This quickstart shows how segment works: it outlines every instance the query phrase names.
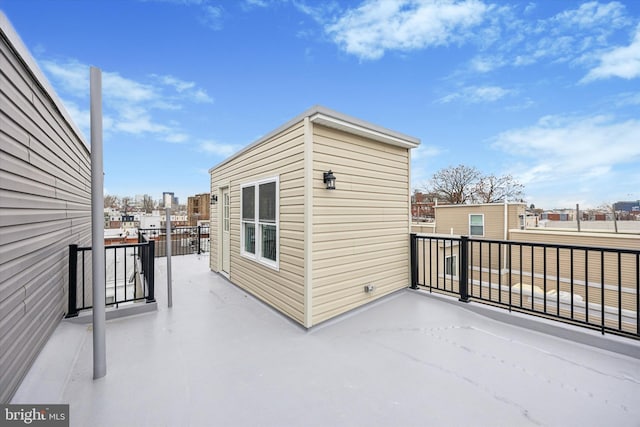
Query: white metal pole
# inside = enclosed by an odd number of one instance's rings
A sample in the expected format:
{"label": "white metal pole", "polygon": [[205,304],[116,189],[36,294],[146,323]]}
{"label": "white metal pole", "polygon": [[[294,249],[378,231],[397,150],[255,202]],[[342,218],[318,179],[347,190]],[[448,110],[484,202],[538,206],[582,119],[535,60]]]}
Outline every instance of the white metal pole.
{"label": "white metal pole", "polygon": [[171,249],[172,243],[171,226],[171,222],[170,218],[171,214],[171,208],[165,208],[166,216],[166,251],[167,273],[167,281],[168,303],[168,307],[171,308],[172,306],[172,288],[171,265]]}
{"label": "white metal pole", "polygon": [[93,378],[97,379],[106,376],[105,301],[105,260],[104,237],[104,194],[102,124],[101,69],[94,67],[90,67],[90,106],[91,136],[91,185],[92,253],[93,323]]}

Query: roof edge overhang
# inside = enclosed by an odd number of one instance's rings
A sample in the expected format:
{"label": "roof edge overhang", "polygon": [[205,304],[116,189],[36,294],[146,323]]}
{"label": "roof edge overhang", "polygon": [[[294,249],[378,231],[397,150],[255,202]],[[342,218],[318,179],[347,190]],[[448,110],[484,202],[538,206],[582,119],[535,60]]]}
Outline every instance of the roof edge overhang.
{"label": "roof edge overhang", "polygon": [[421,143],[419,139],[360,120],[320,106],[317,106],[309,116],[311,121],[318,124],[340,130],[388,144],[408,149],[415,148]]}
{"label": "roof edge overhang", "polygon": [[[481,207],[500,206],[504,206],[505,202],[493,202],[491,203],[473,203],[465,204],[467,203],[461,204],[445,204],[434,206],[432,208],[460,208]],[[506,204],[509,206],[514,206],[521,205],[526,207],[526,202],[519,202],[515,201],[511,202],[507,201]]]}
{"label": "roof edge overhang", "polygon": [[316,105],[250,144],[221,162],[209,169],[209,173],[238,157],[249,150],[307,118],[312,122],[324,126],[329,127],[391,145],[409,149],[418,147],[420,143],[420,139],[375,125],[371,123],[358,119],[318,105]]}

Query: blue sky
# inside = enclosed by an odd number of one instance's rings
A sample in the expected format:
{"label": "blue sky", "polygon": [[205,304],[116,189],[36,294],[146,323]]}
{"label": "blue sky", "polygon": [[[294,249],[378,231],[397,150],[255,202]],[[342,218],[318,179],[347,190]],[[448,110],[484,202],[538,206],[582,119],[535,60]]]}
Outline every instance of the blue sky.
{"label": "blue sky", "polygon": [[89,65],[103,70],[105,192],[125,196],[147,193],[159,199],[163,191],[173,191],[184,203],[188,195],[209,191],[207,169],[315,104],[420,138],[423,144],[412,155],[412,187],[423,188],[436,170],[458,163],[476,167],[485,173],[512,174],[525,185],[526,201],[542,208],[587,207],[622,200],[640,200],[640,1],[610,1],[359,0],[351,1],[259,0],[216,1],[212,0],[0,0],[0,5],[84,134],[89,135]]}

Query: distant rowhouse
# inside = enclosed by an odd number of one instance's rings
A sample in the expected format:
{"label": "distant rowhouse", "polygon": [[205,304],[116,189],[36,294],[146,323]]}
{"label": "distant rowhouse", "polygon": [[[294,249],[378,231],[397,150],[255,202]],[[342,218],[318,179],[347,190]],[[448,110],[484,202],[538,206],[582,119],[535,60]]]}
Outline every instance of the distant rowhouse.
{"label": "distant rowhouse", "polygon": [[322,107],[313,107],[211,169],[211,269],[224,275],[233,282],[306,327],[312,326],[409,285],[410,175],[410,149],[419,146],[418,139],[365,122]]}

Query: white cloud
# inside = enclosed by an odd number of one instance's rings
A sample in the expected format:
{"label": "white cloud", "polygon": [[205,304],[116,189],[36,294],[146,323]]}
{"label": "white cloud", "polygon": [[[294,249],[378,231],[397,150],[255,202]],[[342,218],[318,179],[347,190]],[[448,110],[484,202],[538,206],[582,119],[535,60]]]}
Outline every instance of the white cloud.
{"label": "white cloud", "polygon": [[436,101],[439,103],[448,103],[459,100],[464,103],[472,104],[494,102],[504,97],[515,93],[515,91],[496,86],[470,86],[462,88],[456,92],[445,96]]}
{"label": "white cloud", "polygon": [[583,66],[593,60],[594,54],[610,47],[610,39],[615,33],[631,24],[624,5],[618,2],[600,3],[593,1],[582,4],[576,8],[563,11],[553,16],[534,20],[525,16],[531,13],[531,5],[525,7],[521,13],[519,6],[491,6],[484,24],[473,30],[476,34],[475,42],[480,51],[470,62],[470,70],[485,73],[506,66],[523,67],[542,62],[563,63]]}
{"label": "white cloud", "polygon": [[563,11],[551,19],[558,24],[568,28],[601,26],[618,27],[625,25],[628,21],[625,15],[624,9],[624,5],[616,1],[605,3],[600,3],[596,1],[591,1],[580,5],[577,9]]}
{"label": "white cloud", "polygon": [[481,23],[488,6],[479,0],[466,0],[460,1],[450,0],[435,2],[428,0],[406,0],[398,1],[368,0],[357,8],[349,10],[334,22],[326,26],[325,30],[342,49],[363,59],[377,59],[383,56],[385,51],[394,50],[406,51],[431,47],[444,46],[454,43],[462,43],[471,35],[470,29]]}
{"label": "white cloud", "polygon": [[[171,143],[184,143],[190,138],[180,127],[179,123],[167,120],[160,111],[177,111],[182,109],[185,102],[198,103],[212,103],[213,99],[194,82],[186,81],[173,76],[152,74],[144,81],[138,81],[124,77],[118,73],[109,71],[102,71],[103,127],[106,136],[119,132],[137,135],[151,135],[155,138]],[[75,60],[60,61],[44,60],[39,62],[59,93],[66,99],[65,106],[76,123],[87,137],[89,133],[89,110],[78,107],[82,103],[89,104],[89,67]]]}
{"label": "white cloud", "polygon": [[214,141],[208,140],[206,141],[201,141],[199,149],[202,152],[208,153],[224,157],[228,157],[238,151],[238,147],[234,145],[230,144],[222,144]]}
{"label": "white cloud", "polygon": [[168,135],[163,139],[167,142],[173,143],[177,143],[176,144],[187,142],[189,138],[189,135],[184,133],[172,133]]}
{"label": "white cloud", "polygon": [[245,4],[250,7],[254,7],[252,6],[259,7],[267,7],[269,4],[269,2],[265,0],[245,0],[244,3]]}
{"label": "white cloud", "polygon": [[186,81],[170,75],[156,75],[154,74],[150,76],[155,79],[159,83],[176,91],[179,98],[199,103],[213,103],[213,98],[210,97],[204,89],[197,87],[196,82]]}
{"label": "white cloud", "polygon": [[223,19],[224,9],[220,6],[215,6],[207,4],[202,6],[201,14],[199,19],[203,24],[211,29],[218,31],[223,29]]}
{"label": "white cloud", "polygon": [[191,95],[191,99],[196,102],[203,103],[213,103],[213,98],[212,98],[202,89],[196,89]]}
{"label": "white cloud", "polygon": [[153,77],[157,77],[159,81],[166,85],[174,87],[176,91],[180,92],[180,93],[195,87],[195,82],[188,82],[174,77],[170,75],[158,76]]}
{"label": "white cloud", "polygon": [[607,52],[602,53],[599,59],[600,64],[589,71],[587,75],[582,80],[583,83],[595,80],[616,77],[627,79],[632,79],[640,76],[640,25],[637,26],[634,38],[629,46],[615,48]]}
{"label": "white cloud", "polygon": [[83,97],[88,95],[90,86],[89,79],[89,67],[86,65],[74,60],[71,60],[59,63],[51,60],[43,60],[38,62],[46,73],[50,80],[54,81],[62,91],[67,93],[75,97]]}
{"label": "white cloud", "polygon": [[540,119],[536,125],[526,128],[510,130],[497,136],[493,146],[513,156],[513,161],[517,163],[513,170],[523,184],[554,182],[560,186],[591,179],[607,175],[618,166],[638,161],[640,157],[640,120],[615,121],[613,117],[599,116],[572,118],[548,116]]}
{"label": "white cloud", "polygon": [[628,92],[626,93],[622,93],[617,95],[614,102],[617,107],[623,107],[627,106],[640,105],[640,92]]}
{"label": "white cloud", "polygon": [[135,103],[153,100],[159,98],[159,94],[157,93],[156,89],[149,85],[143,84],[130,79],[124,78],[117,73],[111,72],[103,72],[102,81],[103,97],[107,99],[115,99]]}
{"label": "white cloud", "polygon": [[415,149],[411,150],[411,160],[423,160],[427,158],[431,158],[436,156],[440,154],[441,150],[434,146],[430,146],[422,144]]}
{"label": "white cloud", "polygon": [[507,61],[502,56],[498,55],[479,55],[471,60],[471,69],[478,72],[482,73],[486,73],[498,68],[500,68],[507,65]]}
{"label": "white cloud", "polygon": [[168,133],[172,130],[165,125],[154,122],[149,111],[142,107],[130,105],[126,106],[120,106],[118,109],[118,119],[114,126],[114,130],[133,134],[137,135],[145,133]]}

